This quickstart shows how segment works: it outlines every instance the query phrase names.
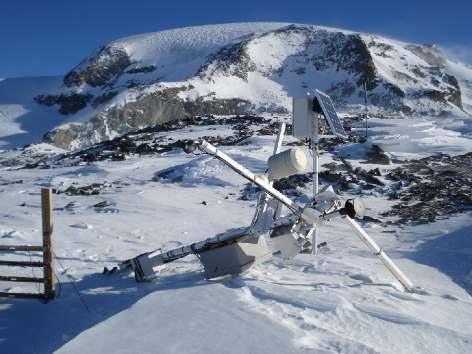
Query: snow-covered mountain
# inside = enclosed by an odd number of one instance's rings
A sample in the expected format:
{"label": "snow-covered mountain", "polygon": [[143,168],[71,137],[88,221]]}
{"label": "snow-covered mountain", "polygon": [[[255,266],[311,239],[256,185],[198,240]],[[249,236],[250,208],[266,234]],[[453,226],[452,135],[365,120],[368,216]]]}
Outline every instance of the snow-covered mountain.
{"label": "snow-covered mountain", "polygon": [[[243,114],[251,112],[288,112],[291,108],[290,97],[304,95],[316,88],[323,90],[331,95],[339,109],[352,112],[358,111],[363,100],[363,86],[366,82],[372,112],[377,114],[426,115],[465,115],[472,111],[472,68],[449,58],[436,46],[411,44],[375,35],[317,26],[282,23],[240,23],[183,28],[134,36],[114,41],[98,49],[59,80],[55,78],[41,90],[30,91],[27,104],[10,101],[3,96],[3,92],[18,92],[10,88],[18,84],[15,80],[6,80],[0,83],[0,113],[9,124],[9,128],[0,128],[5,144],[21,141],[21,131],[26,131],[27,138],[37,138],[46,132],[45,140],[63,148],[71,149],[110,139],[131,131],[182,117],[209,114]],[[44,128],[31,132],[30,127],[36,127],[39,120]],[[24,99],[26,90],[21,90]]]}

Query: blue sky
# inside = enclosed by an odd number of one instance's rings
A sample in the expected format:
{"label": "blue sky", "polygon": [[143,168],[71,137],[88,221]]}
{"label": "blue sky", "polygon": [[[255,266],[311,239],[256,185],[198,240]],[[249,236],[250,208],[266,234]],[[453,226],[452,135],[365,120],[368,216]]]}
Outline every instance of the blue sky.
{"label": "blue sky", "polygon": [[179,27],[204,24],[249,21],[282,21],[325,25],[376,33],[412,42],[439,44],[472,64],[472,1],[449,0],[445,2],[429,1],[336,0],[317,1],[313,0],[277,0],[189,1],[185,0],[163,1],[127,0],[77,0],[0,0],[0,77],[32,76],[64,74],[95,48],[111,40],[130,35]]}

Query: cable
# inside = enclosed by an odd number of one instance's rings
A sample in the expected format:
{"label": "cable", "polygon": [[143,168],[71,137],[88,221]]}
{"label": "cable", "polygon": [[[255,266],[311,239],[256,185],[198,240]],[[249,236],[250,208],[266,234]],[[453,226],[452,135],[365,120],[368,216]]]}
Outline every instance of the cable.
{"label": "cable", "polygon": [[[66,276],[73,281],[70,282],[73,288],[80,300],[84,306],[86,308],[87,312],[91,313],[90,307],[88,305],[85,300],[80,293],[80,292],[76,286],[75,283],[74,279],[68,275]],[[65,267],[64,266],[55,253],[54,251],[53,253],[54,257],[58,262],[63,269],[65,269]]]}
{"label": "cable", "polygon": [[55,272],[54,271],[55,278],[56,276],[57,283],[59,287],[59,291],[57,292],[56,297],[59,298],[62,293],[62,284],[57,273]]}

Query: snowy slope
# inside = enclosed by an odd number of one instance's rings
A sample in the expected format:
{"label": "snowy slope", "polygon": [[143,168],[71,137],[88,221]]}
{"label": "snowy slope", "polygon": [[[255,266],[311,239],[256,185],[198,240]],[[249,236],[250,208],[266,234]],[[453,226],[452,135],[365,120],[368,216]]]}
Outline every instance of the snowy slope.
{"label": "snowy slope", "polygon": [[[211,114],[241,114],[259,112],[289,112],[291,108],[291,97],[305,95],[316,88],[326,91],[333,97],[338,109],[356,114],[362,111],[364,81],[367,85],[371,113],[381,116],[450,115],[466,116],[471,112],[472,89],[472,68],[447,57],[438,47],[407,43],[375,35],[319,26],[284,23],[238,23],[232,24],[191,27],[145,34],[119,39],[99,48],[66,74],[61,82],[34,92],[24,91],[24,98],[30,106],[0,97],[4,120],[9,125],[1,133],[10,148],[24,143],[14,138],[15,131],[23,130],[35,137],[48,133],[44,140],[62,148],[74,149],[119,136],[128,132],[178,118]],[[37,107],[40,115],[47,111],[56,124],[47,124],[39,128],[24,123],[26,112],[36,112]],[[1,83],[5,90],[17,92],[17,84],[6,80]]]}
{"label": "snowy slope", "polygon": [[46,91],[52,91],[61,84],[62,77],[38,77],[36,78],[24,78],[6,79],[0,80],[0,149],[14,147],[41,141],[43,133],[55,127],[63,122],[64,118],[57,110],[41,105],[34,101],[34,96]]}
{"label": "snowy slope", "polygon": [[[369,217],[392,222],[384,224],[365,220],[363,225],[424,293],[406,294],[380,263],[352,233],[345,223],[322,226],[319,242],[327,241],[318,256],[300,255],[290,261],[270,260],[233,279],[217,281],[204,281],[198,259],[190,257],[169,265],[154,283],[137,284],[129,274],[108,276],[101,275],[102,268],[157,247],[170,248],[250,223],[255,200],[240,198],[247,182],[220,163],[205,156],[188,156],[178,149],[147,155],[129,155],[127,159],[74,163],[66,159],[50,164],[49,168],[20,169],[25,154],[45,153],[47,146],[41,145],[1,155],[17,155],[17,166],[2,165],[0,193],[0,240],[2,244],[38,244],[40,237],[39,187],[47,185],[62,191],[75,187],[107,182],[96,196],[54,194],[55,218],[54,239],[59,296],[47,305],[27,300],[0,300],[0,348],[6,353],[265,353],[466,353],[472,352],[472,263],[470,238],[472,223],[470,211],[423,225],[398,224],[380,214],[398,202],[379,192],[382,188],[360,190],[351,188],[343,193],[343,199],[360,194],[366,200]],[[402,120],[371,120],[371,137],[367,143],[348,143],[320,155],[324,171],[327,163],[339,163],[339,156],[346,156],[352,164],[366,169],[379,167],[383,173],[404,164],[406,159],[420,158],[440,152],[458,156],[470,151],[472,130],[466,118],[446,124],[441,118],[416,117]],[[276,137],[258,132],[241,143],[222,146],[223,150],[256,172],[264,172]],[[235,133],[230,126],[214,124],[157,132],[156,141],[173,141],[204,136],[232,137]],[[391,157],[399,160],[390,166],[365,163],[363,152],[370,144],[380,144]],[[37,291],[25,284],[0,283],[8,291]],[[155,179],[157,173],[170,168],[178,179]],[[34,254],[7,255],[8,259],[37,258]],[[297,190],[310,194],[308,185]],[[24,275],[31,275],[31,270],[19,270]],[[103,201],[107,202],[105,207],[94,206]],[[295,139],[287,137],[286,144],[293,143]],[[277,115],[277,121],[289,118]],[[42,323],[31,318],[43,318]]]}

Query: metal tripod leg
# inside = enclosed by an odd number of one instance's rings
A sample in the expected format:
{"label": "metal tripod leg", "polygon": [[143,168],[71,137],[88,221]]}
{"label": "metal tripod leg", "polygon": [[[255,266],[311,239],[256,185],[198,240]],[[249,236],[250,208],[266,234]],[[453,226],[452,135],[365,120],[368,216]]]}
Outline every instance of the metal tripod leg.
{"label": "metal tripod leg", "polygon": [[344,219],[346,219],[357,235],[368,247],[382,262],[385,266],[391,273],[402,285],[406,291],[410,292],[414,292],[414,285],[402,271],[398,267],[383,250],[361,227],[357,222],[348,216]]}

